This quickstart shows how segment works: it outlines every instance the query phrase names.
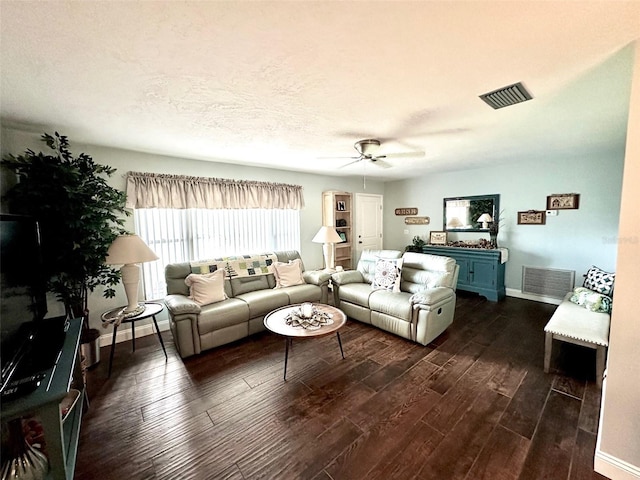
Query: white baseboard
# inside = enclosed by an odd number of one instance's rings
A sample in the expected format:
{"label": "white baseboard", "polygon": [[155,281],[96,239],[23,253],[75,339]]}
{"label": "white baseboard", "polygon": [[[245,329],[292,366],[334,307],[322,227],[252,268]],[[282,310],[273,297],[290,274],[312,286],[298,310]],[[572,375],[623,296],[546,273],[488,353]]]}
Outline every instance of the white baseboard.
{"label": "white baseboard", "polygon": [[520,290],[508,288],[506,290],[506,295],[512,297],[530,300],[545,303],[559,305],[562,301],[562,299],[532,294],[523,293]]}
{"label": "white baseboard", "polygon": [[[155,328],[152,322],[142,325],[136,325],[136,339],[148,335],[156,335]],[[126,328],[118,329],[116,336],[116,343],[127,341],[132,339],[131,330],[129,326]],[[113,338],[112,331],[99,336],[99,342],[100,346],[110,346]],[[169,320],[161,320],[157,322],[161,332],[169,330]]]}
{"label": "white baseboard", "polygon": [[599,473],[613,480],[635,480],[640,479],[640,468],[637,467],[626,462],[601,451],[597,448],[595,453],[594,462],[594,470]]}

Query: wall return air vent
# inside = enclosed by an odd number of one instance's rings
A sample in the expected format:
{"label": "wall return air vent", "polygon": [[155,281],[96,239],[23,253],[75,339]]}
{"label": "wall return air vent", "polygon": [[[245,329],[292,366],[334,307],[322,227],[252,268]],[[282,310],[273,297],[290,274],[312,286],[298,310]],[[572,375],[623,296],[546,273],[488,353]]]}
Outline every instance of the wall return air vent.
{"label": "wall return air vent", "polygon": [[513,105],[532,99],[532,95],[528,92],[521,82],[504,87],[500,89],[478,96],[492,108],[497,109]]}

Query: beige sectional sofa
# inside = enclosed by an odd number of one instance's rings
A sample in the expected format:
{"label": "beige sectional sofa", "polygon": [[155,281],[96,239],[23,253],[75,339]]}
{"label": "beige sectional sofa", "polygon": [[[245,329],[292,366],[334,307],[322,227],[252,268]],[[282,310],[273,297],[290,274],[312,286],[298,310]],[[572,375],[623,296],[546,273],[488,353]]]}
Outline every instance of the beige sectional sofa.
{"label": "beige sectional sofa", "polygon": [[[349,317],[374,326],[421,344],[426,345],[442,333],[453,321],[456,299],[455,291],[459,268],[454,259],[447,257],[410,252],[403,253],[395,250],[365,250],[362,254],[356,270],[339,272],[332,274],[334,302]],[[400,292],[372,288],[378,259],[396,259],[403,258],[401,269]]]}
{"label": "beige sectional sofa", "polygon": [[[276,279],[272,273],[250,277],[232,278],[224,278],[224,289],[227,299],[206,305],[200,305],[189,298],[189,288],[185,283],[186,277],[192,273],[192,263],[186,262],[166,265],[165,272],[168,294],[165,298],[165,304],[169,313],[171,330],[178,351],[183,358],[200,353],[204,351],[242,338],[265,329],[263,322],[264,316],[273,310],[286,305],[309,301],[314,302],[327,303],[328,293],[329,274],[322,271],[305,271],[302,264],[302,274],[305,284],[276,288]],[[278,262],[288,262],[301,258],[297,251],[274,252]]]}

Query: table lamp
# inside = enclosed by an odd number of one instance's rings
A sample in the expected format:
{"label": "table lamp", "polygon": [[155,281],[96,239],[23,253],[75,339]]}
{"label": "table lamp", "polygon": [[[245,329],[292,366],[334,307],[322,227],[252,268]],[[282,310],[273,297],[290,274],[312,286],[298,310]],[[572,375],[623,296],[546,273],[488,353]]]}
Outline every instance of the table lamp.
{"label": "table lamp", "polygon": [[140,278],[140,268],[139,263],[156,260],[159,258],[144,242],[138,235],[131,234],[118,236],[114,241],[109,248],[105,262],[108,265],[123,265],[121,269],[122,280],[127,298],[128,305],[124,309],[122,313],[125,318],[133,317],[142,313],[145,309],[145,304],[138,304],[138,290]]}
{"label": "table lamp", "polygon": [[334,227],[327,226],[322,226],[312,240],[315,243],[323,243],[323,251],[325,266],[326,269],[334,269],[335,267],[333,249],[333,244],[343,242],[343,239],[338,234]]}
{"label": "table lamp", "polygon": [[477,222],[482,222],[482,228],[484,229],[488,229],[488,222],[493,222],[493,220],[491,216],[487,213],[483,213],[477,220]]}

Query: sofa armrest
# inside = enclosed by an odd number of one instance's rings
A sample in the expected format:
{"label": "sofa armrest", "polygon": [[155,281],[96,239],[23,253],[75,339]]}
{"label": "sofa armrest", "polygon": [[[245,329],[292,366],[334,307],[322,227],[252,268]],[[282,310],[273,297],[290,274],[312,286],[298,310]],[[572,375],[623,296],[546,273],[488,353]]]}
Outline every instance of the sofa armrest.
{"label": "sofa armrest", "polygon": [[336,272],[331,275],[332,282],[337,285],[343,285],[351,283],[367,283],[364,278],[361,272],[357,270],[350,270],[348,271]]}
{"label": "sofa armrest", "polygon": [[184,314],[201,314],[201,307],[194,301],[183,295],[177,294],[172,294],[165,297],[164,301],[170,314],[173,316]]}
{"label": "sofa armrest", "polygon": [[328,272],[321,270],[314,270],[312,271],[304,271],[302,274],[304,279],[306,283],[321,286],[328,284],[328,282],[331,276]]}
{"label": "sofa armrest", "polygon": [[410,302],[413,308],[425,308],[437,304],[443,300],[449,298],[453,293],[453,289],[446,287],[437,287],[429,289],[413,294],[410,298]]}

